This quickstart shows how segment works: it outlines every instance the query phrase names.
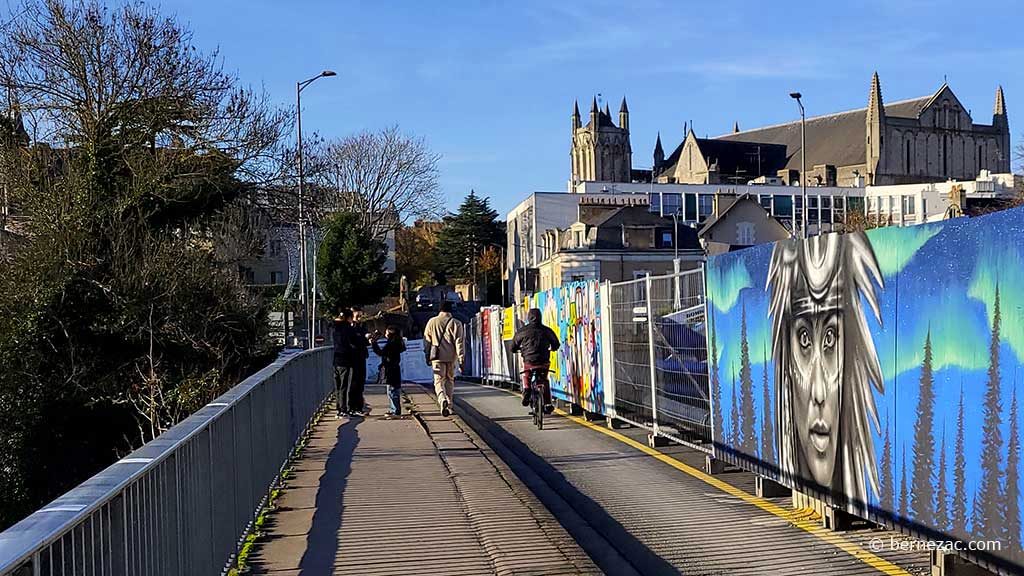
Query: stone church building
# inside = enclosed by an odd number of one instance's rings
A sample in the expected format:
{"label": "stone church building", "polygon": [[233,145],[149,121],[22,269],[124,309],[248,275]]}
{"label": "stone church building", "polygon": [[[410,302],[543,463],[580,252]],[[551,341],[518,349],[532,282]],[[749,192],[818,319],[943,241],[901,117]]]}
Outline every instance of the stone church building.
{"label": "stone church building", "polygon": [[[983,169],[995,173],[1010,173],[1011,152],[1008,119],[1002,88],[997,88],[991,125],[976,123],[968,110],[945,83],[931,95],[884,104],[879,78],[876,72],[872,80],[866,108],[806,119],[806,152],[807,184],[828,186],[881,185],[939,181],[951,179],[974,180]],[[655,148],[654,173],[657,182],[703,184],[729,183],[744,184],[751,180],[779,179],[780,183],[799,184],[801,164],[801,125],[798,121],[744,131],[735,126],[732,133],[714,138],[697,138],[691,129],[672,154],[665,159],[659,138]],[[574,159],[577,138],[574,133]],[[575,159],[573,178],[577,175]],[[628,129],[625,135],[628,150]]]}
{"label": "stone church building", "polygon": [[583,181],[631,182],[633,177],[632,172],[630,136],[629,131],[629,111],[624,97],[620,106],[618,127],[614,123],[606,103],[604,111],[599,110],[596,98],[592,102],[588,123],[582,126],[578,103],[574,104],[572,119],[571,181],[573,186]]}

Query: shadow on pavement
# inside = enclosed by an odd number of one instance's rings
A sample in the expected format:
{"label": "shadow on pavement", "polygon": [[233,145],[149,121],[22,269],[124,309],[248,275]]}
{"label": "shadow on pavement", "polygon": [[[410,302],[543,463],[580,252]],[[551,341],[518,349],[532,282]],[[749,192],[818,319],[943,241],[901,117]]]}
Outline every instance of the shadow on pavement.
{"label": "shadow on pavement", "polygon": [[348,477],[350,473],[354,452],[359,442],[359,435],[356,429],[362,419],[354,419],[341,424],[337,430],[337,442],[329,454],[316,496],[316,510],[307,539],[306,550],[299,564],[300,576],[319,576],[332,573],[335,567],[339,545],[338,534],[341,527],[343,504]]}
{"label": "shadow on pavement", "polygon": [[[628,572],[646,575],[672,575],[680,572],[640,541],[604,510],[601,505],[579,490],[557,469],[518,438],[477,410],[457,394],[456,403],[459,413],[535,494],[603,571],[608,574],[624,574]],[[558,512],[558,503],[552,501],[552,494],[536,490],[520,465],[507,457],[506,452],[510,452],[541,479],[547,487],[568,504],[585,522],[614,548],[619,555],[610,557],[600,542],[594,542],[584,527],[567,519]],[[623,559],[630,565],[622,566]]]}

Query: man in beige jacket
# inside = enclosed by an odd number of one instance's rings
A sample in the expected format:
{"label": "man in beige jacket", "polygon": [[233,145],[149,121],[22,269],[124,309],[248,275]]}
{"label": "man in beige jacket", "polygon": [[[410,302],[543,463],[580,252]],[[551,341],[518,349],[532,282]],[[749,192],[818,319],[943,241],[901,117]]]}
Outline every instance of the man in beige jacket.
{"label": "man in beige jacket", "polygon": [[445,300],[441,305],[439,314],[428,321],[424,330],[424,342],[428,345],[427,350],[433,353],[428,359],[432,367],[437,400],[444,416],[450,416],[454,397],[454,382],[456,363],[461,367],[465,358],[465,334],[463,324],[451,315],[452,303]]}

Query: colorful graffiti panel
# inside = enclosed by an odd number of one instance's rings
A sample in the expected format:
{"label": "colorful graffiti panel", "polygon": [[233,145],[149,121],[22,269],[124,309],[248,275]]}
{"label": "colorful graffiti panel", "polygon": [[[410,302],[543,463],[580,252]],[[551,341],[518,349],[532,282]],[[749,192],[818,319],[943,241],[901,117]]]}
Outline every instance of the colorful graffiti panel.
{"label": "colorful graffiti panel", "polygon": [[555,330],[562,344],[560,350],[552,354],[552,368],[555,372],[551,377],[552,394],[557,398],[578,404],[586,410],[597,413],[604,413],[604,388],[602,380],[601,359],[602,339],[601,330],[599,282],[594,281],[569,283],[559,288],[546,291],[530,297],[529,307],[541,309],[544,324]]}
{"label": "colorful graffiti panel", "polygon": [[780,242],[710,258],[707,267],[710,367],[716,454],[721,458],[735,461],[863,515],[910,527],[922,533],[948,535],[964,541],[999,540],[1001,549],[984,558],[1013,567],[1022,567],[1021,486],[1019,392],[1024,366],[1024,208],[977,218]]}

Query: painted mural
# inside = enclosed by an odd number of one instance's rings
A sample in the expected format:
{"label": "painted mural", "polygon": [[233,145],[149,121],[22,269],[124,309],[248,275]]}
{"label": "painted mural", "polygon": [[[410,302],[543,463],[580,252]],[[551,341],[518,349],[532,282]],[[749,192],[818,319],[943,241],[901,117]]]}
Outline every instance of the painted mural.
{"label": "painted mural", "polygon": [[1002,548],[987,558],[1019,569],[1024,563],[1022,549],[1020,427],[1019,396],[1024,368],[1024,208],[977,218],[780,242],[710,258],[707,267],[710,366],[716,454],[807,490],[859,514],[965,540],[999,540]]}
{"label": "painted mural", "polygon": [[562,345],[559,351],[552,353],[552,364],[551,386],[554,397],[578,404],[586,410],[597,413],[604,413],[604,388],[602,380],[601,361],[602,336],[601,332],[599,283],[595,281],[570,283],[529,297],[528,307],[541,309],[544,324],[554,329]]}

